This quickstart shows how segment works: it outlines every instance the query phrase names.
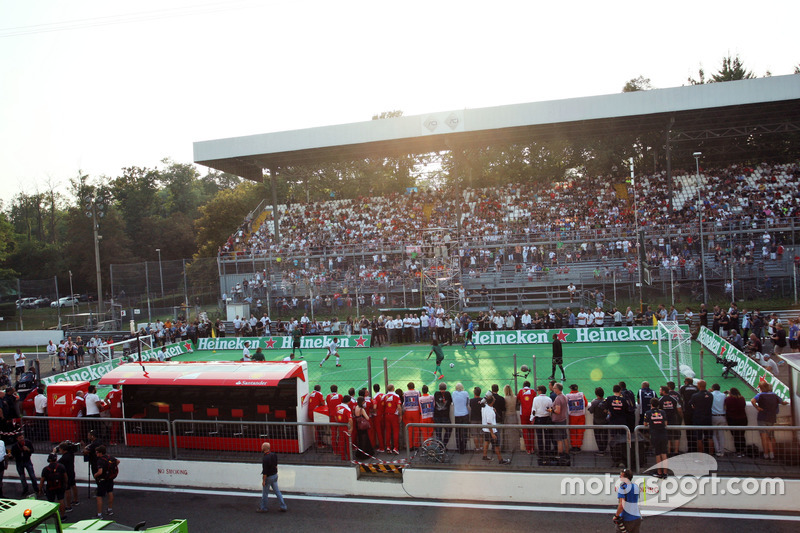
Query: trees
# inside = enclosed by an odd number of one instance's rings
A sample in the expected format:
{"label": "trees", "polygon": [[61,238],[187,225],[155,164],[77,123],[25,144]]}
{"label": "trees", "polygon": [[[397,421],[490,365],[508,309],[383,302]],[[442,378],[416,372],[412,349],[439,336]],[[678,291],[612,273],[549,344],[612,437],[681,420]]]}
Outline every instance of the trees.
{"label": "trees", "polygon": [[623,93],[650,90],[654,88],[651,83],[650,79],[640,75],[639,77],[629,80],[624,86],[622,90]]}
{"label": "trees", "polygon": [[197,249],[195,257],[214,257],[217,253],[218,249],[226,240],[242,223],[249,212],[256,207],[267,194],[264,185],[250,182],[245,182],[230,190],[222,190],[218,193],[207,203],[199,208],[199,217],[195,222],[195,242]]}
{"label": "trees", "polygon": [[700,67],[697,80],[690,76],[687,81],[692,85],[697,85],[707,83],[714,83],[757,78],[751,71],[747,70],[738,55],[732,57],[730,54],[722,58],[722,64],[719,70],[706,81],[704,69]]}

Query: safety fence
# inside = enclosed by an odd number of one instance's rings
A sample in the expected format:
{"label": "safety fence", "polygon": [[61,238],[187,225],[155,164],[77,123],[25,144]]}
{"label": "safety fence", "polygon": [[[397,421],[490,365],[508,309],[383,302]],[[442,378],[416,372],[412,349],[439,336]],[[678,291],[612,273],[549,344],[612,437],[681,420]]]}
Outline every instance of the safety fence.
{"label": "safety fence", "polygon": [[[154,459],[249,462],[259,462],[261,442],[268,441],[286,464],[347,465],[355,461],[368,464],[388,464],[400,462],[414,468],[499,470],[511,468],[526,471],[606,472],[628,467],[640,474],[656,474],[662,444],[653,440],[644,426],[636,426],[633,432],[625,425],[502,424],[494,426],[459,423],[411,423],[398,426],[397,437],[401,441],[388,444],[380,428],[369,428],[366,435],[356,430],[352,435],[347,424],[322,422],[294,422],[86,417],[24,417],[22,429],[37,453],[48,453],[65,440],[76,444],[76,455],[86,452],[89,442],[103,443],[112,456]],[[659,466],[676,475],[709,475],[800,478],[800,426],[675,426],[668,429],[677,446],[664,452],[668,459]],[[489,438],[489,445],[484,448],[490,428],[497,429],[496,440]],[[495,446],[503,459],[511,460],[508,465],[498,462]],[[402,451],[397,455],[388,452],[394,445]]]}
{"label": "safety fence", "polygon": [[[412,423],[406,425],[404,435],[407,455],[410,466],[455,468],[475,466],[498,468],[502,466],[498,461],[491,462],[496,456],[495,447],[504,459],[510,459],[513,467],[533,471],[542,471],[603,472],[613,468],[632,466],[630,429],[623,425],[504,424],[498,425],[436,423],[432,424]],[[591,442],[587,430],[593,430],[595,439],[604,446],[600,449]],[[493,439],[490,431],[497,430]]]}
{"label": "safety fence", "polygon": [[[633,440],[637,445],[632,446],[637,473],[656,472],[659,459],[666,457],[666,462],[660,465],[678,474],[704,475],[712,471],[720,475],[800,477],[800,447],[797,442],[800,437],[800,426],[763,426],[694,425],[690,426],[671,426],[667,431],[666,438],[653,439],[645,426],[638,426],[634,429]],[[663,456],[655,454],[665,449]],[[675,449],[680,454],[673,457]]]}
{"label": "safety fence", "polygon": [[345,438],[346,424],[328,423],[266,421],[262,422],[221,420],[119,418],[97,417],[22,417],[22,431],[32,442],[37,452],[49,452],[63,442],[68,441],[79,445],[78,456],[92,440],[90,432],[98,442],[104,444],[111,455],[137,458],[218,461],[258,461],[262,442],[269,441],[274,452],[285,454],[287,458],[299,454],[304,464],[341,464],[352,460],[352,447]]}

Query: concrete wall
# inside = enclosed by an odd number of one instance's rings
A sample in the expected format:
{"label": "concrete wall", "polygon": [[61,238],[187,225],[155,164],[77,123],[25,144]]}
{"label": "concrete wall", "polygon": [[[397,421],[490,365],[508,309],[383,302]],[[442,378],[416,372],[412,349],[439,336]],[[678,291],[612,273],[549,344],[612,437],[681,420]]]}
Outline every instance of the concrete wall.
{"label": "concrete wall", "polygon": [[63,332],[59,330],[27,330],[25,331],[0,331],[0,347],[17,346],[42,346],[44,352],[44,348],[51,339],[55,343],[63,339]]}
{"label": "concrete wall", "polygon": [[[616,500],[615,495],[606,493],[566,496],[562,494],[562,483],[565,476],[587,482],[599,475],[581,475],[566,473],[535,473],[432,470],[408,468],[403,472],[403,483],[364,477],[359,478],[355,467],[333,467],[281,465],[279,469],[279,481],[282,491],[290,493],[306,493],[333,496],[352,496],[412,499],[441,499],[444,494],[447,499],[522,504],[577,504],[591,506],[613,506]],[[255,496],[261,489],[260,464],[222,463],[124,458],[119,458],[121,462],[117,483],[133,483],[151,485],[221,489],[252,490]],[[682,508],[766,511],[785,511],[800,512],[800,480],[785,480],[785,489],[783,495],[762,496],[758,495],[708,494],[698,496],[683,504]],[[85,482],[88,476],[86,466],[77,459],[76,474],[79,481]],[[45,455],[35,454],[34,463],[37,473],[45,466]],[[16,478],[16,471],[13,466],[6,471],[6,478]],[[720,478],[722,487],[729,478]]]}

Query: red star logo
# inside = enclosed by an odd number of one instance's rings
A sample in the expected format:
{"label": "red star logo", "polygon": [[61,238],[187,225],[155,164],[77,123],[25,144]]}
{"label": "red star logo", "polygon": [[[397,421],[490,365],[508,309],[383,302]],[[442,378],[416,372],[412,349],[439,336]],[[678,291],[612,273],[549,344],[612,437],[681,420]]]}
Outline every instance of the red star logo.
{"label": "red star logo", "polygon": [[366,339],[362,336],[358,336],[360,337],[356,339],[357,347],[365,347],[365,343]]}
{"label": "red star logo", "polygon": [[720,353],[720,355],[724,355],[725,352],[727,348],[726,346],[722,346]]}
{"label": "red star logo", "polygon": [[274,347],[275,341],[274,339],[270,337],[266,342],[265,340],[265,345],[267,349],[273,349]]}
{"label": "red star logo", "polygon": [[193,351],[191,342],[186,342],[183,346],[188,352],[192,352]]}
{"label": "red star logo", "polygon": [[567,340],[568,334],[562,331],[564,330],[562,328],[557,335],[558,340],[562,342],[564,342]]}

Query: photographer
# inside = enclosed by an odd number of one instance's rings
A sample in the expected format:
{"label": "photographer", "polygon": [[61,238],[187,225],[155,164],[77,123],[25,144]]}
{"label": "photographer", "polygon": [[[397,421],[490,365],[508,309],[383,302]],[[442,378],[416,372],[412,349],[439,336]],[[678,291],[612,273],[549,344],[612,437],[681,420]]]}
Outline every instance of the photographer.
{"label": "photographer", "polygon": [[754,354],[763,352],[763,345],[756,333],[751,333],[750,338],[745,348],[745,353],[750,356],[753,356]]}
{"label": "photographer", "polygon": [[89,463],[92,475],[94,475],[97,471],[97,457],[96,452],[97,448],[103,444],[97,437],[94,431],[88,431],[88,444],[83,448],[84,461]]}
{"label": "photographer", "polygon": [[65,501],[67,511],[71,510],[73,506],[79,505],[78,491],[77,488],[74,463],[75,455],[80,449],[79,445],[68,440],[60,443],[58,447],[54,449],[54,453],[59,453],[62,455],[57,461],[64,466],[67,474],[67,483],[65,489]]}
{"label": "photographer", "polygon": [[742,337],[735,328],[731,330],[726,340],[735,347],[739,350],[744,350],[744,341]]}

